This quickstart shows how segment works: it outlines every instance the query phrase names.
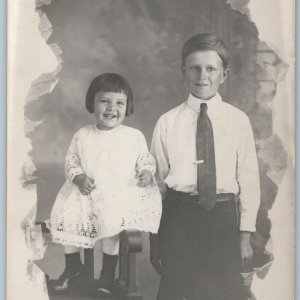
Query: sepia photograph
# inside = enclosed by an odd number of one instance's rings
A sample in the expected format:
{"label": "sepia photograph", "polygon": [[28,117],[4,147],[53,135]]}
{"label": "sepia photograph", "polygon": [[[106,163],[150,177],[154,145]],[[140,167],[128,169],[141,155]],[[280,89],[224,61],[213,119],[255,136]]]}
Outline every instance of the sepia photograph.
{"label": "sepia photograph", "polygon": [[70,0],[10,0],[7,4],[7,54],[7,299],[76,300],[108,299],[121,300],[294,300],[295,266],[294,249],[295,235],[295,2],[290,0]]}

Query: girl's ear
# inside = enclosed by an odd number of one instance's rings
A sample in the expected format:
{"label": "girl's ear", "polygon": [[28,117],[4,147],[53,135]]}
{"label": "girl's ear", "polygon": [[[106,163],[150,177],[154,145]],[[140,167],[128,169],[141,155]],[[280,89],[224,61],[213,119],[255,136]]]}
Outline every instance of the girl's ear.
{"label": "girl's ear", "polygon": [[185,74],[185,67],[184,63],[182,63],[181,68],[183,74]]}
{"label": "girl's ear", "polygon": [[220,84],[224,83],[228,76],[230,70],[231,69],[228,68],[224,69],[222,75],[220,83],[222,83]]}

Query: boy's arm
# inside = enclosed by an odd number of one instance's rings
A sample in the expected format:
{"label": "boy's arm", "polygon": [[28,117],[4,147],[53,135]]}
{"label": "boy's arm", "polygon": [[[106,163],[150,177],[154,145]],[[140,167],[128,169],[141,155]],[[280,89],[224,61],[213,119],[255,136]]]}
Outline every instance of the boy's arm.
{"label": "boy's arm", "polygon": [[254,232],[256,229],[256,223],[257,213],[259,208],[260,202],[260,188],[259,173],[255,143],[252,130],[249,119],[247,118],[241,127],[241,135],[239,141],[239,148],[237,154],[237,180],[239,184],[240,190],[240,231],[249,232]]}
{"label": "boy's arm", "polygon": [[250,241],[251,232],[256,231],[256,220],[260,202],[260,189],[259,172],[254,138],[251,126],[248,117],[241,129],[241,136],[239,142],[239,147],[237,155],[237,178],[240,189],[240,251],[242,266],[244,271],[248,270],[251,264],[253,253],[252,247]]}
{"label": "boy's arm", "polygon": [[156,177],[157,183],[159,187],[163,200],[166,193],[166,185],[164,182],[164,180],[167,176],[169,172],[169,160],[167,152],[167,132],[165,123],[162,116],[158,121],[154,129],[150,150],[150,151],[156,160],[157,164]]}

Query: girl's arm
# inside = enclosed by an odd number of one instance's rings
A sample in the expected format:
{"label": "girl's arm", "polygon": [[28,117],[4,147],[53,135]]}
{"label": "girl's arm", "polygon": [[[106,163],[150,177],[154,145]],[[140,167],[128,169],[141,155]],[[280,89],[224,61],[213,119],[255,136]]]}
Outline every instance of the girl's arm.
{"label": "girl's arm", "polygon": [[137,159],[136,170],[139,174],[142,170],[148,170],[154,175],[156,171],[156,162],[155,160],[149,151],[147,145],[144,135],[141,132],[138,137],[139,154]]}
{"label": "girl's arm", "polygon": [[81,165],[80,152],[80,144],[79,133],[77,132],[74,136],[68,150],[65,161],[65,174],[67,182],[77,185],[82,195],[88,195],[95,187],[94,180],[86,175]]}
{"label": "girl's arm", "polygon": [[153,178],[156,171],[156,162],[155,160],[149,151],[147,145],[144,135],[140,132],[137,140],[139,148],[139,154],[137,160],[136,166],[136,170],[139,180],[140,185],[147,185],[153,181]]}
{"label": "girl's arm", "polygon": [[72,183],[76,175],[84,174],[84,172],[81,166],[81,161],[79,151],[79,135],[77,131],[73,137],[70,145],[67,152],[65,160],[65,175],[67,182]]}

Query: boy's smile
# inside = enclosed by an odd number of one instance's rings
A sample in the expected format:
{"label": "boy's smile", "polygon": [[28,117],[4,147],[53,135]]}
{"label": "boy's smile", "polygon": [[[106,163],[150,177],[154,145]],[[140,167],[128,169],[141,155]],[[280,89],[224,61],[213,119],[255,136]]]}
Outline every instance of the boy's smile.
{"label": "boy's smile", "polygon": [[97,123],[97,127],[102,130],[109,130],[115,128],[121,124],[125,118],[127,101],[127,97],[124,93],[112,92],[99,92],[95,95],[94,104],[94,113]]}
{"label": "boy's smile", "polygon": [[220,84],[222,84],[226,79],[229,70],[227,69],[224,70],[222,61],[219,55],[215,51],[211,50],[207,50],[205,51],[197,51],[190,54],[185,60],[184,64],[182,68],[186,83],[190,91],[194,96],[203,100],[207,100],[213,97],[218,92]]}

